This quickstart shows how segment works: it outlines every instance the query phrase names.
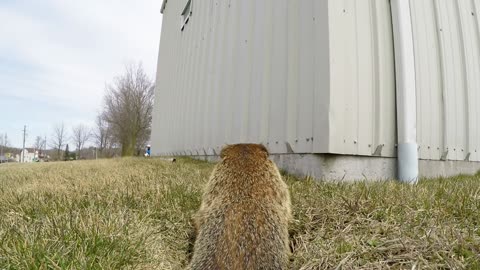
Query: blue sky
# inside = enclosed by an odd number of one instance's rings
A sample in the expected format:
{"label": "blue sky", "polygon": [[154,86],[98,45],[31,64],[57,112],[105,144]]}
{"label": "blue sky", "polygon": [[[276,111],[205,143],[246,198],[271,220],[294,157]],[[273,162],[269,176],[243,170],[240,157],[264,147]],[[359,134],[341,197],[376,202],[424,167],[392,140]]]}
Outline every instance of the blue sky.
{"label": "blue sky", "polygon": [[105,0],[86,0],[82,1],[64,0],[25,1],[21,0],[0,0],[0,134],[7,133],[11,145],[21,147],[23,126],[27,125],[27,146],[32,146],[36,136],[47,136],[48,141],[55,124],[64,122],[70,134],[72,126],[82,123],[93,126],[94,120],[101,108],[105,84],[111,82],[113,78],[123,72],[125,64],[141,61],[148,75],[153,79],[156,71],[161,25],[161,0],[125,0],[121,1]]}

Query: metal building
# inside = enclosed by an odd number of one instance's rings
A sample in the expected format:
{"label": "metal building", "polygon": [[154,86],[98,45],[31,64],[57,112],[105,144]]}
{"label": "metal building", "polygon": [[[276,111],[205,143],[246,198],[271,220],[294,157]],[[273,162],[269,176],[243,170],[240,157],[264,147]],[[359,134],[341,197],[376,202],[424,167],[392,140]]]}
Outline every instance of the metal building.
{"label": "metal building", "polygon": [[[295,173],[331,179],[395,178],[397,169],[398,97],[399,74],[395,66],[402,62],[396,53],[399,47],[395,40],[395,23],[390,0],[164,0],[162,5],[163,21],[159,54],[152,137],[152,153],[158,155],[216,156],[224,144],[243,142],[263,142],[279,165]],[[480,166],[480,0],[410,0],[407,25],[411,25],[412,64],[406,68],[413,71],[414,100],[410,105],[416,122],[412,131],[417,143],[420,177],[476,172]]]}

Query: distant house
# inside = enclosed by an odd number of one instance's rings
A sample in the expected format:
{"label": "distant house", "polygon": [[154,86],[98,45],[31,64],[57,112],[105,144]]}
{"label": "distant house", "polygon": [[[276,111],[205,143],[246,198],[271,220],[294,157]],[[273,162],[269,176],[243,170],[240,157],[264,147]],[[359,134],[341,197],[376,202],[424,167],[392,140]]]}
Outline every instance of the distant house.
{"label": "distant house", "polygon": [[[16,157],[16,161],[18,162],[29,163],[34,162],[38,160],[38,151],[35,151],[35,149],[25,149],[21,151],[19,155],[17,153]],[[23,155],[23,160],[22,158]]]}
{"label": "distant house", "polygon": [[4,156],[0,156],[0,163],[4,163],[8,162],[8,159]]}

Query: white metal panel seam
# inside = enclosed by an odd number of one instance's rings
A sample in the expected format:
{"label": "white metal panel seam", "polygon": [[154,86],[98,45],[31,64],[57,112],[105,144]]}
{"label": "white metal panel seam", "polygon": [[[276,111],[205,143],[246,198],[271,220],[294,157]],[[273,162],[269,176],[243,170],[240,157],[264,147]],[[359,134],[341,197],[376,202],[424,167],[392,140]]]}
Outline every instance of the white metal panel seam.
{"label": "white metal panel seam", "polygon": [[442,123],[443,127],[442,131],[443,137],[442,135],[443,143],[443,150],[441,154],[441,160],[446,160],[448,157],[449,148],[448,144],[449,140],[448,127],[447,122],[448,124],[447,103],[448,95],[446,89],[446,82],[445,80],[446,76],[444,58],[445,60],[444,53],[444,45],[441,37],[438,32],[440,27],[439,22],[439,9],[437,1],[433,1],[434,10],[435,28],[437,32],[438,46],[438,54],[440,65],[440,80],[442,95],[442,119],[443,119]]}

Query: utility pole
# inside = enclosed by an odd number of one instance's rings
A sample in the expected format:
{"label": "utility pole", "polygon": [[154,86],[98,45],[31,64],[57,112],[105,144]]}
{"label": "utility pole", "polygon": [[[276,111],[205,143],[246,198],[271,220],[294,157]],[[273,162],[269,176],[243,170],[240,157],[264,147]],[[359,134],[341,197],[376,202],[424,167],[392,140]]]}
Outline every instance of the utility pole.
{"label": "utility pole", "polygon": [[0,152],[0,156],[3,156],[4,152],[3,149],[4,151],[4,145],[6,144],[6,140],[5,138],[2,142],[2,144],[0,146],[1,147]]}
{"label": "utility pole", "polygon": [[[5,133],[4,138],[4,146],[7,147],[8,142],[7,133]],[[7,164],[8,162],[8,161],[10,157],[8,158],[7,159]]]}
{"label": "utility pole", "polygon": [[23,148],[22,152],[21,163],[24,163],[25,159],[24,160],[25,156],[25,148],[26,132],[26,125],[24,125],[23,134]]}
{"label": "utility pole", "polygon": [[[3,147],[4,147],[6,148],[8,143],[7,134],[6,132],[5,135],[5,136],[3,140],[2,151],[2,156],[3,154]],[[8,160],[10,157],[7,158],[6,156],[5,158],[7,161],[8,164]]]}

